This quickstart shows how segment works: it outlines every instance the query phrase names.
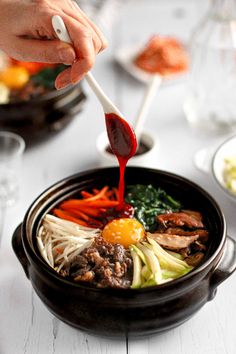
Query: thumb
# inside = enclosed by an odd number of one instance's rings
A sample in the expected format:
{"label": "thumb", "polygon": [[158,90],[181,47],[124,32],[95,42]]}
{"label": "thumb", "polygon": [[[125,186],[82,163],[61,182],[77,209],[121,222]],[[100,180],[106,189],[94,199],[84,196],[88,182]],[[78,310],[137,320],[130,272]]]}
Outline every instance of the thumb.
{"label": "thumb", "polygon": [[33,62],[54,63],[72,64],[75,60],[76,56],[75,52],[72,46],[66,43],[62,42],[58,40],[44,40],[36,39],[18,38],[9,54],[17,60]]}

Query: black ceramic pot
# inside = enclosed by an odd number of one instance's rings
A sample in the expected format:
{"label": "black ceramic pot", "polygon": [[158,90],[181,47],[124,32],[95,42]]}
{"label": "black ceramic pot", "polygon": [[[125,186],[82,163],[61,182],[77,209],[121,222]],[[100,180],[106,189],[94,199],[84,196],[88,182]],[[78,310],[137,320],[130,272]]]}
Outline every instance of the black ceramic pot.
{"label": "black ceramic pot", "polygon": [[106,184],[117,187],[119,175],[118,168],[112,168],[98,169],[86,172],[64,179],[48,189],[35,200],[26,213],[23,223],[17,228],[13,236],[13,248],[36,292],[43,302],[54,315],[63,321],[80,329],[108,336],[118,336],[123,334],[136,335],[147,335],[166,330],[181,324],[188,319],[201,308],[204,304],[215,296],[217,286],[232,274],[236,266],[236,252],[235,241],[226,235],[226,225],[224,217],[218,205],[203,189],[186,179],[170,173],[157,170],[134,167],[129,167],[126,172],[126,184],[152,184],[163,188],[174,197],[182,201],[185,208],[199,210],[204,216],[204,220],[210,232],[210,242],[206,256],[202,264],[185,276],[166,284],[143,289],[92,289],[66,280],[51,269],[44,261],[39,254],[36,243],[36,234],[41,220],[45,214],[59,202],[77,193],[83,189],[94,187],[100,188]]}
{"label": "black ceramic pot", "polygon": [[24,101],[15,103],[4,104],[0,104],[0,130],[7,130],[21,135],[26,141],[27,145],[31,145],[44,139],[54,135],[63,129],[73,118],[77,114],[81,111],[85,100],[85,96],[80,86],[77,85],[73,87],[58,91],[53,91],[28,101]]}

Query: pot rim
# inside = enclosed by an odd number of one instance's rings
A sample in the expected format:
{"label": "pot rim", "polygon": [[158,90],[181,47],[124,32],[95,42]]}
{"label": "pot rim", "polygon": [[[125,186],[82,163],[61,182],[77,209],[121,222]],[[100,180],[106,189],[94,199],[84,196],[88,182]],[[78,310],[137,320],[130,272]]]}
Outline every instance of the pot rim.
{"label": "pot rim", "polygon": [[202,187],[186,178],[174,173],[163,170],[134,166],[128,166],[127,169],[136,169],[145,170],[166,175],[166,176],[173,177],[189,185],[205,195],[217,211],[222,220],[223,232],[221,240],[215,252],[198,267],[185,275],[169,282],[144,288],[133,289],[105,288],[99,288],[91,287],[67,280],[60,275],[43,260],[44,259],[34,252],[26,237],[27,233],[26,227],[30,213],[33,208],[37,204],[41,197],[67,181],[72,180],[77,177],[82,177],[95,172],[105,170],[117,170],[119,167],[109,167],[89,169],[66,177],[56,182],[42,192],[30,205],[25,214],[22,224],[22,230],[21,235],[22,243],[28,259],[30,262],[35,264],[49,275],[64,284],[71,287],[94,292],[112,293],[114,292],[118,295],[124,293],[128,295],[128,293],[137,294],[167,289],[172,287],[174,288],[186,280],[190,279],[197,275],[210,266],[210,265],[217,257],[223,249],[226,241],[226,222],[225,217],[220,207],[213,197],[206,191]]}
{"label": "pot rim", "polygon": [[69,86],[63,89],[59,90],[54,89],[50,91],[45,93],[38,96],[25,101],[22,101],[12,102],[4,104],[0,104],[0,108],[7,108],[5,109],[14,108],[18,108],[19,106],[26,105],[33,105],[39,103],[46,103],[51,100],[56,98],[60,98],[60,96],[63,96],[68,94],[78,88],[78,85],[74,86]]}

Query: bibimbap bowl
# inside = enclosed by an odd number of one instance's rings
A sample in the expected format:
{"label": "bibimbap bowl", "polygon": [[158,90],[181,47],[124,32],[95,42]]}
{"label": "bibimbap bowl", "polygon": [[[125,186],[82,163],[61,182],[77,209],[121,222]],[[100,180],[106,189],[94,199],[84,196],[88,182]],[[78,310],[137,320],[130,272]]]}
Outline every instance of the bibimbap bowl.
{"label": "bibimbap bowl", "polygon": [[193,315],[208,301],[213,299],[218,285],[232,274],[236,267],[236,248],[235,241],[226,235],[226,224],[224,216],[218,205],[210,195],[199,186],[184,178],[168,172],[146,168],[132,167],[127,168],[125,177],[126,185],[133,184],[150,184],[164,189],[178,200],[182,201],[185,207],[194,210],[199,210],[202,214],[210,236],[209,243],[206,254],[202,262],[189,273],[175,280],[160,285],[137,289],[94,288],[67,280],[50,268],[41,256],[37,246],[36,236],[43,217],[60,202],[73,196],[83,189],[100,188],[105,185],[118,186],[119,169],[115,167],[87,171],[64,179],[43,192],[33,203],[29,208],[22,223],[15,231],[12,240],[13,248],[22,266],[34,289],[47,308],[57,317],[63,321],[79,329],[107,336],[119,336],[124,334],[135,335],[149,335],[176,327],[187,320]]}

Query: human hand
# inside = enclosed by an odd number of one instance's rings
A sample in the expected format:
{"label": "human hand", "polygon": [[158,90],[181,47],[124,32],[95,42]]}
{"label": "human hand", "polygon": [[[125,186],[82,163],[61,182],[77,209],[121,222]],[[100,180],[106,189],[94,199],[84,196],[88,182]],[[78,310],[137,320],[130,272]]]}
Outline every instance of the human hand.
{"label": "human hand", "polygon": [[[10,56],[18,60],[25,61],[43,62],[52,63],[63,63],[71,66],[58,75],[55,84],[57,89],[64,88],[72,83],[74,84],[81,80],[94,64],[96,55],[106,47],[106,40],[101,32],[91,20],[86,16],[75,2],[71,0],[0,0],[0,48]],[[61,16],[66,26],[74,46],[62,42],[58,40],[51,24],[51,19],[53,15],[57,15]]]}

